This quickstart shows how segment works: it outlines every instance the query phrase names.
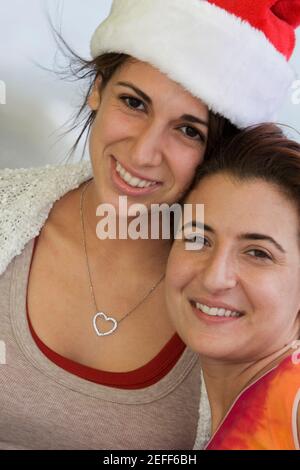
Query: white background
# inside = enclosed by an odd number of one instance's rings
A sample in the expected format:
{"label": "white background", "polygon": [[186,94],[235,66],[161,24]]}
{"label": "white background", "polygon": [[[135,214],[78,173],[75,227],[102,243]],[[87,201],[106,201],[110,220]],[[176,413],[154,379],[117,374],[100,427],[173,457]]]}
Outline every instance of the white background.
{"label": "white background", "polygon": [[[89,58],[89,44],[91,35],[100,22],[107,16],[112,0],[1,0],[0,9],[0,80],[6,83],[6,105],[0,104],[0,168],[40,166],[49,163],[59,163],[64,161],[77,133],[59,140],[59,129],[72,115],[81,101],[83,91],[80,84],[61,81],[55,75],[40,69],[36,63],[52,69],[56,59],[61,64],[61,56],[56,57],[56,46],[45,14],[49,12],[54,25],[61,28],[62,35],[77,53]],[[300,104],[293,104],[290,95],[279,116],[279,121],[290,125],[300,130]],[[300,32],[298,32],[298,45],[292,59],[293,65],[300,77]],[[78,160],[82,156],[79,151],[74,158]],[[300,140],[294,132],[292,136]]]}

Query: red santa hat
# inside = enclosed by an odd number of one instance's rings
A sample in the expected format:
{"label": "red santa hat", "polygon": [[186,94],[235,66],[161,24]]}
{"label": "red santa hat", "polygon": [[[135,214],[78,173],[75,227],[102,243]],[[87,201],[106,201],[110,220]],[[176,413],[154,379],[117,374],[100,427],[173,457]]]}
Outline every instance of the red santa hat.
{"label": "red santa hat", "polygon": [[276,120],[276,114],[295,79],[295,75],[288,61],[295,47],[295,28],[300,25],[300,0],[114,0],[110,14],[106,20],[96,29],[91,41],[91,53],[94,58],[104,53],[111,52],[125,53],[154,66],[207,104],[211,110],[224,116],[240,128],[263,122]]}

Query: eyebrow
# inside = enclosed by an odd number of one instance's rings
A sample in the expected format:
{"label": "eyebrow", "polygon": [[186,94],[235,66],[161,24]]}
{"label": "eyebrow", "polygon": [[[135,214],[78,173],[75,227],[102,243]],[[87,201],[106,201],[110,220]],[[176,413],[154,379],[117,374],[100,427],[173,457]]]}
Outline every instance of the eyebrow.
{"label": "eyebrow", "polygon": [[270,242],[280,251],[285,254],[286,252],[280,244],[270,236],[258,233],[246,233],[239,236],[240,241],[241,240],[265,240]]}
{"label": "eyebrow", "polygon": [[[152,105],[153,104],[151,98],[141,90],[132,84],[133,83],[120,81],[116,83],[117,86],[121,86],[126,87],[131,89],[145,101],[148,105]],[[193,123],[197,123],[203,125],[207,127],[210,126],[208,122],[198,117],[188,114],[184,114],[178,119]]]}
{"label": "eyebrow", "polygon": [[[263,240],[271,242],[278,250],[285,254],[286,252],[282,246],[273,238],[270,236],[264,234],[256,233],[246,233],[239,235],[238,239],[241,240]],[[193,220],[183,226],[183,229],[191,227],[192,228],[198,228],[201,230],[215,234],[215,232],[212,227],[206,224]]]}

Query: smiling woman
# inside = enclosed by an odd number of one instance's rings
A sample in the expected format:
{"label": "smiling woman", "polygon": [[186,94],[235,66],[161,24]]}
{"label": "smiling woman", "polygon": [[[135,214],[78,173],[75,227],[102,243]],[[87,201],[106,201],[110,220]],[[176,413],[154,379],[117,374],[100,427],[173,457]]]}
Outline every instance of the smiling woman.
{"label": "smiling woman", "polygon": [[[129,209],[138,204],[149,207],[153,204],[173,205],[186,195],[201,164],[246,125],[272,119],[293,78],[288,59],[292,52],[295,33],[289,17],[279,20],[267,0],[253,9],[253,1],[239,0],[245,8],[232,11],[232,1],[178,0],[114,0],[109,17],[96,29],[91,41],[91,60],[85,60],[71,53],[71,73],[80,79],[90,79],[78,119],[86,110],[87,116],[75,147],[86,129],[91,161],[26,170],[4,170],[0,175],[0,304],[1,337],[8,345],[8,365],[0,374],[0,448],[77,449],[192,449],[196,437],[201,379],[198,355],[185,346],[171,322],[164,297],[164,274],[172,240],[168,238],[99,240],[96,231],[99,205],[109,204],[118,210],[120,197],[127,196]],[[253,10],[262,21],[258,29],[253,23]],[[247,48],[241,55],[240,43]]]}
{"label": "smiling woman", "polygon": [[[179,85],[173,82],[150,65],[139,61],[132,60],[126,62],[114,75],[102,92],[98,81],[88,100],[91,110],[98,111],[91,131],[90,152],[95,175],[94,179],[98,190],[98,200],[117,206],[119,195],[129,196],[129,203],[136,202],[136,197],[146,204],[163,202],[171,204],[182,197],[193,178],[196,169],[203,159],[208,137],[209,112],[206,105],[192,96]],[[186,118],[187,110],[196,115],[199,122],[192,127]],[[149,182],[151,186],[140,188],[141,182],[144,187]],[[122,169],[126,172],[123,177]]]}
{"label": "smiling woman", "polygon": [[[207,448],[241,450],[299,449],[300,425],[297,432],[297,411],[300,420],[299,395],[300,385],[299,362],[294,361],[294,348],[300,347],[300,246],[299,242],[300,188],[300,145],[286,138],[278,127],[271,125],[263,125],[243,132],[210,161],[206,162],[198,171],[196,185],[184,202],[191,204],[203,203],[205,207],[205,220],[194,221],[195,230],[186,229],[184,241],[175,241],[169,258],[166,278],[167,304],[177,330],[184,341],[199,354],[207,387],[212,413],[212,438]],[[185,251],[184,243],[194,243],[197,238],[201,239],[202,247],[199,251]]]}

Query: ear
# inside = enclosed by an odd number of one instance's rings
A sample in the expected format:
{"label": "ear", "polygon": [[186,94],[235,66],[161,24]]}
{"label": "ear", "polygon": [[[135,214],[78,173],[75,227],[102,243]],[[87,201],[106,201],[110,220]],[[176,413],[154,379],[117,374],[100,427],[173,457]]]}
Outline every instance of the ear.
{"label": "ear", "polygon": [[98,110],[101,102],[101,87],[102,77],[98,76],[94,84],[91,92],[89,96],[87,101],[88,105],[91,109],[91,110],[96,111]]}

